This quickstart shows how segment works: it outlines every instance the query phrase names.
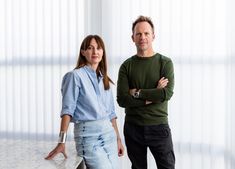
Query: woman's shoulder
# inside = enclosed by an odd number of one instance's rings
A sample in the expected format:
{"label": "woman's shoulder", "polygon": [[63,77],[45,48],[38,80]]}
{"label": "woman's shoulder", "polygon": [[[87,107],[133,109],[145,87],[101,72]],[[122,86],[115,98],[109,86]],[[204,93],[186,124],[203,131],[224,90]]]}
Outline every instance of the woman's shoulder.
{"label": "woman's shoulder", "polygon": [[77,77],[81,76],[84,72],[84,68],[82,66],[81,68],[70,70],[72,71],[67,72],[64,76],[72,76]]}
{"label": "woman's shoulder", "polygon": [[81,76],[83,73],[82,74],[82,69],[78,68],[80,69],[74,69],[66,73],[65,74],[63,78],[63,80],[73,79],[77,79],[77,80],[81,78]]}
{"label": "woman's shoulder", "polygon": [[74,83],[78,85],[81,83],[81,78],[82,80],[81,74],[82,74],[80,69],[75,69],[73,70],[72,70],[66,73],[65,74],[63,77],[62,84],[70,83]]}

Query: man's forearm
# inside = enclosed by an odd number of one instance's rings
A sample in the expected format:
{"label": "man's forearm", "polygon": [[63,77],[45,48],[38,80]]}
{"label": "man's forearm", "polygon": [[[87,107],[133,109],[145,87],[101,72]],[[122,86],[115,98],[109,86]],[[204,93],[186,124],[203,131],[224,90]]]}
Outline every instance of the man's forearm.
{"label": "man's forearm", "polygon": [[123,108],[132,107],[139,107],[145,105],[145,101],[141,100],[142,99],[137,99],[133,98],[130,94],[126,94],[124,95],[117,95],[117,101],[120,107],[125,107]]}
{"label": "man's forearm", "polygon": [[172,97],[173,93],[174,92],[170,89],[168,88],[156,89],[158,88],[155,88],[151,89],[142,89],[140,90],[139,99],[144,100],[152,101],[153,102],[162,102],[168,100]]}

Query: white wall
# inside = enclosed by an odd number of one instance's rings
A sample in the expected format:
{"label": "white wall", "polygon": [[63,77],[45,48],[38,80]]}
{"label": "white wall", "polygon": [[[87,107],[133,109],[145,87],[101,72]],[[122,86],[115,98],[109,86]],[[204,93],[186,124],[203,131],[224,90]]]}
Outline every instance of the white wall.
{"label": "white wall", "polygon": [[[146,15],[152,18],[156,27],[156,38],[154,45],[156,51],[172,58],[175,68],[175,76],[176,80],[175,93],[170,103],[169,114],[170,124],[172,129],[177,161],[176,168],[205,169],[228,169],[234,167],[234,127],[233,123],[234,117],[233,113],[235,109],[232,98],[235,92],[233,88],[234,84],[234,41],[234,22],[232,18],[234,3],[230,0],[176,0],[172,1],[168,0],[121,0],[117,1],[103,0],[40,0],[0,0],[0,109],[0,135],[5,136],[21,134],[28,135],[57,136],[59,128],[59,117],[61,100],[60,89],[61,79],[64,73],[72,69],[76,62],[79,46],[83,38],[88,34],[99,34],[104,38],[108,54],[110,77],[116,82],[119,66],[124,60],[135,53],[135,47],[131,40],[131,30],[132,22],[140,15]],[[116,105],[120,129],[122,131],[125,111]],[[130,168],[128,158],[125,156],[120,163],[123,168]],[[156,168],[153,160],[150,155],[149,168]],[[114,85],[114,94],[116,89]]]}

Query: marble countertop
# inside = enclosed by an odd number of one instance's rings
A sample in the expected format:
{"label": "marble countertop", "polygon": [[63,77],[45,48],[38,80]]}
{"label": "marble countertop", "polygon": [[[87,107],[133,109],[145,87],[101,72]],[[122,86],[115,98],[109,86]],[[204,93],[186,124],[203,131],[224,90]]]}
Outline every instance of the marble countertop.
{"label": "marble countertop", "polygon": [[0,137],[0,169],[75,169],[79,166],[82,161],[82,158],[81,158],[76,155],[76,151],[74,143],[74,141],[68,141],[66,144],[66,152],[68,156],[66,160],[62,154],[57,155],[54,159],[50,160],[45,160],[44,157],[46,157],[49,152],[56,146],[56,142],[54,141],[40,141],[36,140],[14,139],[1,139]]}

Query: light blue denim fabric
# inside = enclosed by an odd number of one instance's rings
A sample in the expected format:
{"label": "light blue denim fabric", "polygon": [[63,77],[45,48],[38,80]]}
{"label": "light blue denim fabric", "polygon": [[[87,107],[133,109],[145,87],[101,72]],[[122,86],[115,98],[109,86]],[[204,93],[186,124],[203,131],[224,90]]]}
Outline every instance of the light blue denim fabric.
{"label": "light blue denim fabric", "polygon": [[96,72],[88,66],[85,66],[67,73],[63,78],[61,91],[63,96],[62,100],[62,104],[61,117],[65,114],[71,115],[72,117],[71,122],[81,121],[85,121],[105,119],[109,118],[110,119],[116,118],[113,95],[111,89],[107,90],[104,89],[103,78],[102,74],[99,75],[98,78]]}
{"label": "light blue denim fabric", "polygon": [[86,165],[89,169],[118,169],[117,165],[118,165],[117,139],[114,129],[110,120],[98,120],[96,121],[78,122],[74,124],[74,136],[76,144],[76,148],[78,155],[79,156],[83,157],[84,160]]}

